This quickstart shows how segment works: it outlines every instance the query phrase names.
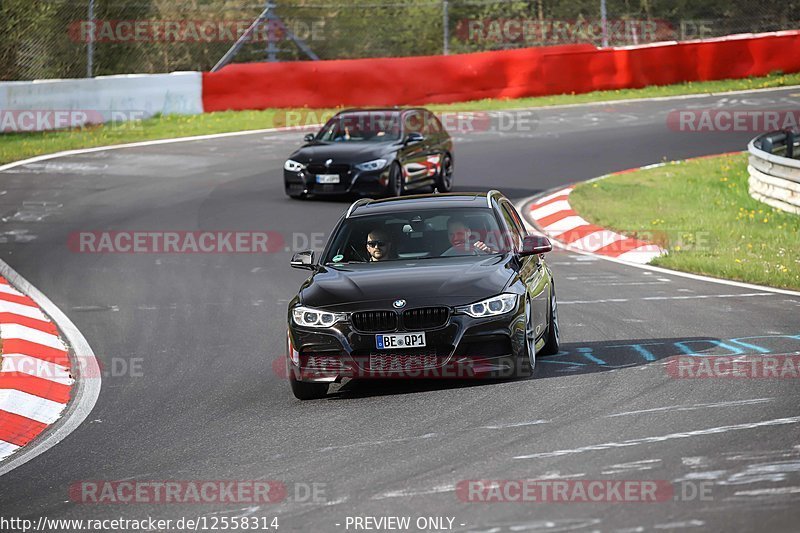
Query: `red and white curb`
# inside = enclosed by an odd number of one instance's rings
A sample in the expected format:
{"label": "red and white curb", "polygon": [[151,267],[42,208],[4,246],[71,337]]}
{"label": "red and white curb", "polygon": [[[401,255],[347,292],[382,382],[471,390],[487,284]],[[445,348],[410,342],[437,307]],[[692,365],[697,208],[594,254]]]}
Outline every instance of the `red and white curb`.
{"label": "red and white curb", "polygon": [[0,368],[0,462],[33,440],[49,426],[59,419],[69,403],[74,380],[70,371],[70,361],[67,347],[59,336],[57,327],[31,298],[11,286],[5,278],[0,276],[0,337],[2,341],[2,364]]}
{"label": "red and white curb", "polygon": [[667,253],[667,251],[656,245],[637,239],[625,236],[590,223],[578,215],[572,208],[569,202],[569,196],[573,189],[573,185],[538,199],[528,205],[523,212],[530,220],[548,236],[567,248],[596,254],[638,264],[646,264],[656,257]]}

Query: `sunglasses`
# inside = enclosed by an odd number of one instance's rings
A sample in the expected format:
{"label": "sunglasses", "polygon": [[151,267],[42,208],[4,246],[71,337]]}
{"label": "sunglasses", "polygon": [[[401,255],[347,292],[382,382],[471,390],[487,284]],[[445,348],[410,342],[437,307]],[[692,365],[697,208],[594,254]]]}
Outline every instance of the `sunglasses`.
{"label": "sunglasses", "polygon": [[377,240],[379,241],[367,241],[367,246],[374,248],[375,247],[382,247],[386,246],[387,243],[384,241]]}

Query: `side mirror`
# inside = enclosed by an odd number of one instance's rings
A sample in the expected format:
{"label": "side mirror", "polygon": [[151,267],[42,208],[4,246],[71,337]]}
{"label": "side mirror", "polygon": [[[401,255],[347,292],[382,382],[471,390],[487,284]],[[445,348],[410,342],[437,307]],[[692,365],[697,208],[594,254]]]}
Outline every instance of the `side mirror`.
{"label": "side mirror", "polygon": [[537,255],[546,253],[552,251],[552,245],[549,239],[546,237],[538,235],[529,235],[524,238],[521,251],[519,255],[524,257],[525,256]]}
{"label": "side mirror", "polygon": [[311,133],[304,135],[304,141],[306,142],[310,142],[314,140],[316,136],[315,134]]}
{"label": "side mirror", "polygon": [[299,252],[294,254],[291,260],[291,267],[296,268],[314,270],[314,251],[310,250]]}
{"label": "side mirror", "polygon": [[420,133],[416,132],[413,132],[408,134],[405,138],[405,143],[406,145],[418,143],[423,141],[424,140],[424,136]]}

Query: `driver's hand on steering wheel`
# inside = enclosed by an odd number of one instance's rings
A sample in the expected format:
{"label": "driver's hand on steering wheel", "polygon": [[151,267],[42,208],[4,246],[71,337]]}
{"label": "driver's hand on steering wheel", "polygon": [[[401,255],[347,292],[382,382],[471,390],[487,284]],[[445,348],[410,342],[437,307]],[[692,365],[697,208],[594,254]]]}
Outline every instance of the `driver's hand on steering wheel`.
{"label": "driver's hand on steering wheel", "polygon": [[480,252],[489,253],[489,254],[494,253],[494,251],[482,241],[477,241],[472,245],[474,249],[480,251]]}

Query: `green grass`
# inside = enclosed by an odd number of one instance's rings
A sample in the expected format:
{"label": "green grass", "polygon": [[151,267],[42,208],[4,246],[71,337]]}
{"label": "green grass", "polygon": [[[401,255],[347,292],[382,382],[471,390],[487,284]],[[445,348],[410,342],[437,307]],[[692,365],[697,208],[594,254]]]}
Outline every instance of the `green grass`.
{"label": "green grass", "polygon": [[655,259],[652,264],[677,270],[782,288],[800,289],[800,216],[777,210],[750,197],[748,191],[747,154],[736,154],[667,164],[663,166],[610,177],[578,186],[570,196],[570,202],[576,211],[589,221],[625,234],[654,242],[669,250],[669,254]]}
{"label": "green grass", "polygon": [[[65,131],[9,134],[0,134],[0,164],[59,151],[140,141],[275,127],[285,125],[286,110],[269,109],[260,111],[222,112],[188,116],[176,115],[157,117],[129,125],[115,126],[97,126]],[[766,77],[683,84],[591,93],[501,100],[491,99],[442,105],[428,105],[433,112],[482,111],[512,109],[651,97],[709,93],[787,86],[800,84],[800,73],[792,74],[776,73]],[[304,109],[299,111],[305,113],[314,113],[313,117],[323,117],[334,110],[314,110]]]}

